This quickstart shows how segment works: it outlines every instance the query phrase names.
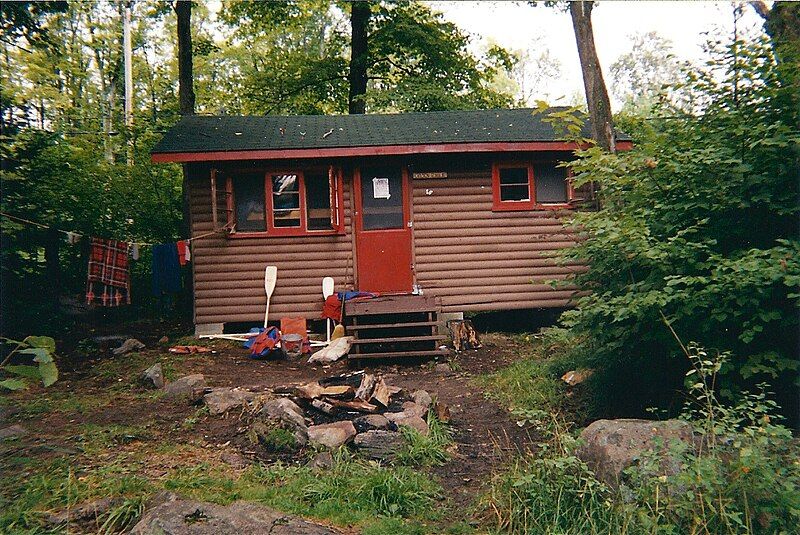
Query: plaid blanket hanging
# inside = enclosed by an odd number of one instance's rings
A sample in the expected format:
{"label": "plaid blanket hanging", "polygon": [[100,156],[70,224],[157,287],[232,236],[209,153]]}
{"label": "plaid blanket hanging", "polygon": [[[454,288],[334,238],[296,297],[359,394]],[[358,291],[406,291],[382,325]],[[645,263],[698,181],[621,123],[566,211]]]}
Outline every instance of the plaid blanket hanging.
{"label": "plaid blanket hanging", "polygon": [[128,263],[128,242],[98,238],[92,238],[88,269],[86,300],[88,305],[96,301],[100,306],[119,306],[123,304],[130,304],[130,281]]}

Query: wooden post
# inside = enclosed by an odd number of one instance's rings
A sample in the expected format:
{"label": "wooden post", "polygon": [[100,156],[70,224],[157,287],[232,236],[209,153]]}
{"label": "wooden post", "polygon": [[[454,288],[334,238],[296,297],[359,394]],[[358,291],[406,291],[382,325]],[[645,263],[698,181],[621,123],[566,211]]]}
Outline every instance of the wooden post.
{"label": "wooden post", "polygon": [[449,320],[447,325],[451,335],[454,348],[456,352],[461,352],[467,349],[476,349],[482,347],[478,335],[473,325],[470,320]]}

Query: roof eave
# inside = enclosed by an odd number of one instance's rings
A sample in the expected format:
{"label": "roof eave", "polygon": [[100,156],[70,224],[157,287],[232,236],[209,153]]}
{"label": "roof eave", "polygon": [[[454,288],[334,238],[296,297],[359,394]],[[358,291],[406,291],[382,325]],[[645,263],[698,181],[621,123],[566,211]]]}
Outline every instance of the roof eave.
{"label": "roof eave", "polygon": [[[214,161],[296,159],[372,156],[385,156],[419,154],[472,153],[544,151],[570,151],[579,148],[579,143],[562,141],[530,141],[526,142],[487,142],[465,143],[393,145],[352,147],[293,149],[267,149],[224,151],[151,152],[152,163],[180,163]],[[631,141],[618,141],[617,149],[626,150],[632,148]]]}

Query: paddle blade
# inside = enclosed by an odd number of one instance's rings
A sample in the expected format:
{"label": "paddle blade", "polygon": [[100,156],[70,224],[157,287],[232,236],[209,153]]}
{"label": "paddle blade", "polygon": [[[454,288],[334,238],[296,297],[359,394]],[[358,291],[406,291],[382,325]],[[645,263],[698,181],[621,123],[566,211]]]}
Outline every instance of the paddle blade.
{"label": "paddle blade", "polygon": [[268,296],[271,296],[274,290],[276,284],[277,276],[277,266],[267,266],[265,270],[265,290]]}
{"label": "paddle blade", "polygon": [[333,294],[334,290],[334,279],[331,277],[325,277],[322,281],[322,292],[325,299]]}

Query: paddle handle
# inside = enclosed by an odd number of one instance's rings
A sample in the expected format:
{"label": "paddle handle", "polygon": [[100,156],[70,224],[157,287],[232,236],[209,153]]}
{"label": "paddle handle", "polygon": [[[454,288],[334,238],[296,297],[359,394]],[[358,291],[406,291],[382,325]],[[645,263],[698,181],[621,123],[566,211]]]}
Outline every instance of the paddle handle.
{"label": "paddle handle", "polygon": [[268,293],[267,297],[267,301],[265,311],[264,328],[266,329],[268,326],[268,317],[270,302],[270,297],[271,297]]}

